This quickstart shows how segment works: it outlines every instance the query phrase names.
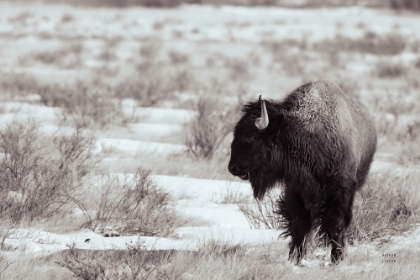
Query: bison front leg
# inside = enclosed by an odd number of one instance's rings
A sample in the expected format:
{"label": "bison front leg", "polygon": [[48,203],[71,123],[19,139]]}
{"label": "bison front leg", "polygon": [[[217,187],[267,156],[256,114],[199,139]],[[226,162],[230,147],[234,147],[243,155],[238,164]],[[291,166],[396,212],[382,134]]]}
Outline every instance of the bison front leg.
{"label": "bison front leg", "polygon": [[312,255],[316,247],[316,241],[315,241],[317,233],[318,233],[320,226],[315,224],[316,225],[313,225],[310,231],[306,237],[305,236],[304,246],[305,250],[304,255],[308,255],[308,254]]}
{"label": "bison front leg", "polygon": [[279,207],[279,213],[283,216],[284,220],[284,230],[285,228],[284,236],[291,236],[291,241],[289,245],[289,260],[291,261],[295,260],[298,265],[306,252],[305,243],[305,237],[307,237],[311,230],[312,226],[312,222],[310,214],[306,209],[300,195],[289,190],[286,190],[284,197],[280,200]]}

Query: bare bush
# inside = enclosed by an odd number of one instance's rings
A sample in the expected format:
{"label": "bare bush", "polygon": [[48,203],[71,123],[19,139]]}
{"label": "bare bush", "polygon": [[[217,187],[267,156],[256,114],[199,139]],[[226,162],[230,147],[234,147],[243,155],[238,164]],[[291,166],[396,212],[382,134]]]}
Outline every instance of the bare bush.
{"label": "bare bush", "polygon": [[83,250],[79,250],[71,246],[67,252],[63,255],[61,260],[57,262],[57,264],[71,271],[73,276],[78,279],[88,280],[101,279],[128,279],[137,280],[156,279],[159,273],[158,265],[168,261],[173,253],[172,251],[145,251],[140,241],[138,244],[128,245],[126,250],[91,251]]}
{"label": "bare bush", "polygon": [[93,137],[84,131],[84,127],[78,127],[73,135],[54,138],[53,150],[49,144],[48,139],[40,133],[38,124],[32,120],[24,121],[13,121],[0,131],[0,150],[3,155],[0,165],[0,190],[2,219],[11,220],[14,224],[25,220],[30,222],[34,220],[49,217],[57,213],[64,206],[72,201],[75,190],[80,187],[81,180],[93,167],[93,158],[90,151],[94,143]]}
{"label": "bare bush", "polygon": [[169,98],[172,92],[171,86],[168,81],[162,78],[158,75],[155,75],[153,71],[151,74],[146,76],[139,79],[132,80],[132,79],[125,81],[117,85],[115,91],[117,98],[130,98],[134,99],[138,102],[140,106],[150,107],[155,105],[161,100]]}
{"label": "bare bush", "polygon": [[190,125],[189,128],[185,143],[188,148],[189,153],[196,157],[205,158],[207,159],[212,157],[228,133],[232,131],[236,121],[238,112],[239,112],[240,102],[236,103],[231,107],[222,104],[219,100],[211,98],[201,97],[197,104],[197,116]]}
{"label": "bare bush", "polygon": [[420,119],[415,119],[408,123],[404,129],[404,130],[397,134],[397,140],[401,142],[401,144],[398,149],[398,159],[399,163],[407,165],[419,164],[420,162]]}
{"label": "bare bush", "polygon": [[251,228],[256,229],[280,229],[281,227],[282,218],[277,214],[277,202],[282,194],[279,189],[274,189],[267,194],[262,201],[256,200],[252,203],[245,204],[241,204],[240,207],[241,212],[244,214]]}
{"label": "bare bush", "polygon": [[413,10],[420,11],[420,1],[418,0],[389,0],[390,6],[394,9],[408,9]]}
{"label": "bare bush", "polygon": [[79,43],[75,43],[64,47],[53,50],[41,51],[34,54],[34,59],[41,62],[45,64],[56,64],[61,67],[68,68],[74,68],[78,66],[82,63],[81,55],[84,49],[83,44]]}
{"label": "bare bush", "polygon": [[376,65],[376,72],[379,78],[397,78],[402,76],[408,72],[408,68],[402,64],[400,63],[393,63],[382,61]]}
{"label": "bare bush", "polygon": [[114,176],[108,176],[104,178],[100,200],[97,206],[96,212],[96,216],[90,218],[85,226],[101,230],[106,226],[110,226],[121,234],[136,234],[152,236],[156,235],[167,236],[175,227],[179,226],[182,220],[170,205],[172,200],[170,195],[162,190],[152,181],[149,171],[142,170],[138,170],[131,179],[126,175],[122,180]]}
{"label": "bare bush", "polygon": [[248,61],[238,59],[234,58],[226,58],[225,62],[225,66],[230,69],[230,78],[233,80],[247,80],[251,78],[251,74],[249,68]]}
{"label": "bare bush", "polygon": [[23,74],[16,74],[2,74],[0,78],[0,91],[3,96],[15,97],[18,96],[25,96],[31,94],[35,94],[37,93],[35,89],[39,87],[37,80],[31,76]]}
{"label": "bare bush", "polygon": [[142,40],[142,41],[139,52],[144,58],[148,60],[152,60],[155,59],[159,52],[162,48],[162,42],[154,37],[150,37]]}
{"label": "bare bush", "polygon": [[178,92],[182,92],[189,89],[193,88],[193,87],[196,83],[195,77],[194,76],[189,69],[180,69],[172,73],[171,81],[168,81],[172,84],[168,87],[173,89]]}
{"label": "bare bush", "polygon": [[123,113],[120,101],[115,99],[109,90],[102,88],[95,88],[87,84],[79,83],[71,86],[47,85],[39,88],[38,92],[41,97],[41,102],[48,106],[57,106],[63,108],[62,120],[66,121],[71,117],[75,117],[98,125],[102,127],[106,126],[112,123],[123,123],[127,120]]}
{"label": "bare bush", "polygon": [[172,64],[184,64],[189,62],[189,56],[186,54],[178,51],[172,50],[168,52],[168,54],[169,58]]}

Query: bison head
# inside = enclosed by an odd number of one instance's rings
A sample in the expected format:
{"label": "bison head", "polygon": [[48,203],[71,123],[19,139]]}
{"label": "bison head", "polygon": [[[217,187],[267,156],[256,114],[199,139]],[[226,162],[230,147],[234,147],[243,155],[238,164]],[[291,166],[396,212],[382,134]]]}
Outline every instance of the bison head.
{"label": "bison head", "polygon": [[231,147],[231,157],[228,168],[231,174],[245,180],[249,180],[253,189],[254,197],[261,199],[269,188],[274,186],[276,182],[276,172],[274,167],[278,161],[279,155],[279,150],[276,145],[279,117],[272,102],[266,102],[260,97],[259,102],[252,102],[244,106],[243,110],[244,114],[236,126],[234,132],[234,138]]}

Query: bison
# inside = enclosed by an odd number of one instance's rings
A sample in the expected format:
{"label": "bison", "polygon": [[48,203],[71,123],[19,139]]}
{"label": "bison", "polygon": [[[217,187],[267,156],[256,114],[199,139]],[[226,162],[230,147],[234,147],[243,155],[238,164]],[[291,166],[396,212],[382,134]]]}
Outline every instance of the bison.
{"label": "bison", "polygon": [[243,116],[236,125],[234,131],[234,138],[231,145],[231,157],[228,167],[231,174],[250,181],[255,199],[262,199],[268,190],[280,183],[285,187],[278,202],[278,213],[283,216],[284,237],[291,236],[289,260],[299,263],[305,255],[310,240],[317,231],[331,243],[331,262],[336,263],[343,259],[343,253],[345,245],[345,233],[352,219],[352,208],[355,192],[361,188],[365,181],[376,150],[377,137],[374,124],[365,107],[352,95],[346,94],[334,83],[326,81],[319,81],[302,85],[291,93],[283,101],[263,100],[260,95],[260,101],[251,102],[243,107]]}

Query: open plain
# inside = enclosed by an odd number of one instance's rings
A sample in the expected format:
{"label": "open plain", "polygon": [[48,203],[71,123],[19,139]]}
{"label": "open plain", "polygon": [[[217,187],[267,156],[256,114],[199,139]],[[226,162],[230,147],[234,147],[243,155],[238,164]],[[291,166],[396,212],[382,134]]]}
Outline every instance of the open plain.
{"label": "open plain", "polygon": [[[185,5],[175,8],[105,8],[48,4],[21,4],[0,2],[0,175],[1,223],[0,279],[418,279],[420,252],[419,210],[420,206],[420,15],[411,12],[359,7],[296,9],[283,8]],[[359,96],[374,118],[378,133],[378,150],[366,185],[356,197],[347,258],[337,266],[326,266],[328,248],[320,246],[302,267],[287,262],[287,240],[280,238],[279,219],[271,213],[280,188],[260,203],[254,201],[249,183],[234,178],[227,170],[233,126],[239,120],[241,106],[263,94],[264,98],[280,99],[303,83],[322,79],[332,80],[347,93]]]}

